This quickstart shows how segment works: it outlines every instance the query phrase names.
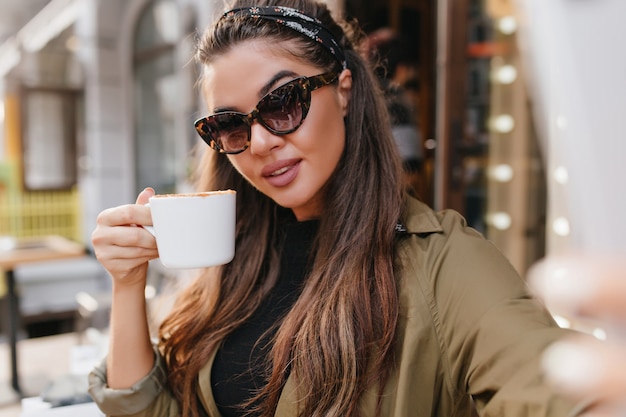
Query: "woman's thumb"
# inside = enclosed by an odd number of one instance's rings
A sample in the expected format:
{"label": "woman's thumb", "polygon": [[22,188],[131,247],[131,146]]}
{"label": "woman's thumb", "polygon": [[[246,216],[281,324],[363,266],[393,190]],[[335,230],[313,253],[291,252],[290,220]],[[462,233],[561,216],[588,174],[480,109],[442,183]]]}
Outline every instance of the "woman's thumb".
{"label": "woman's thumb", "polygon": [[141,205],[148,203],[149,198],[155,195],[155,193],[154,189],[150,187],[146,187],[145,189],[140,192],[137,198],[136,203],[139,204],[143,204]]}

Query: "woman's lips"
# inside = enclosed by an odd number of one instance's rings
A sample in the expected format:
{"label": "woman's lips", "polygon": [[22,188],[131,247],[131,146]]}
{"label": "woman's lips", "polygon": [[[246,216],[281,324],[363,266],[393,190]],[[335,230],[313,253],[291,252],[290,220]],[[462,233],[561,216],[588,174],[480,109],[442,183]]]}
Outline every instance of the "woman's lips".
{"label": "woman's lips", "polygon": [[261,174],[268,183],[275,187],[283,187],[291,183],[296,177],[298,173],[301,160],[299,159],[291,159],[289,160],[283,160],[275,162],[264,167]]}

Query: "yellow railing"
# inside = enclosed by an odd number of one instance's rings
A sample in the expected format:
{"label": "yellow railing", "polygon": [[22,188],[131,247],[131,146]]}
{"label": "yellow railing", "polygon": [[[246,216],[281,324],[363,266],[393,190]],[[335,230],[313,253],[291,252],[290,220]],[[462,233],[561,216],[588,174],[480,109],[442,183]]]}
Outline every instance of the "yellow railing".
{"label": "yellow railing", "polygon": [[69,190],[9,192],[0,188],[0,235],[8,235],[18,237],[49,235],[60,235],[79,242],[81,238],[81,206],[79,192],[75,187]]}

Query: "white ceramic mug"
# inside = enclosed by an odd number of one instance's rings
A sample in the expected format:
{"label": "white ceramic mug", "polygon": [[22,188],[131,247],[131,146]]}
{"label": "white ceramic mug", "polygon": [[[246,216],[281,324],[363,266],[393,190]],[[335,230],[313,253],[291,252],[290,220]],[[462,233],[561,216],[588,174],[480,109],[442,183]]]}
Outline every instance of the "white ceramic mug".
{"label": "white ceramic mug", "polygon": [[148,205],[151,210],[153,226],[145,226],[156,238],[160,259],[164,266],[170,268],[199,268],[224,264],[230,262],[234,256],[235,242],[236,198],[236,192],[231,190],[181,194],[164,194],[151,197]]}

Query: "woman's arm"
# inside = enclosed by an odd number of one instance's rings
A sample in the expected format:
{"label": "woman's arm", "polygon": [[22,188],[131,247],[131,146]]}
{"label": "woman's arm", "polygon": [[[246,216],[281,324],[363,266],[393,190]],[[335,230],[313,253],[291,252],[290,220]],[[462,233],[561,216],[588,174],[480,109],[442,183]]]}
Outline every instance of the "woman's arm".
{"label": "woman's arm", "polygon": [[143,206],[155,192],[149,188],[140,193],[137,199],[137,204],[120,206],[103,211],[98,217],[97,226],[92,235],[92,239],[95,255],[112,277],[112,305],[110,327],[110,345],[107,360],[107,384],[110,389],[128,389],[148,374],[154,366],[154,353],[150,340],[145,300],[145,289],[148,261],[159,256],[154,238],[149,232],[137,225],[152,225],[150,210]]}
{"label": "woman's arm", "polygon": [[433,292],[436,296],[437,311],[440,322],[440,332],[452,379],[459,392],[466,392],[471,395],[481,416],[498,416],[551,417],[576,415],[586,404],[567,400],[548,385],[542,375],[541,356],[546,346],[574,332],[559,328],[541,303],[532,298],[525,283],[509,262],[494,246],[473,230],[466,227],[458,217],[450,214],[441,219],[445,233],[437,237],[436,256],[430,269],[433,273]]}

